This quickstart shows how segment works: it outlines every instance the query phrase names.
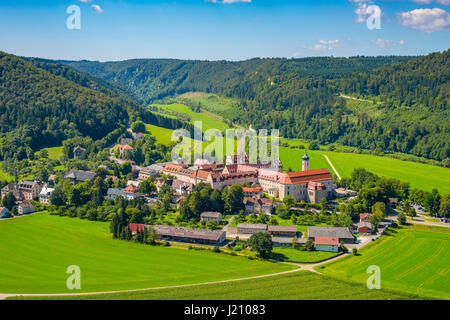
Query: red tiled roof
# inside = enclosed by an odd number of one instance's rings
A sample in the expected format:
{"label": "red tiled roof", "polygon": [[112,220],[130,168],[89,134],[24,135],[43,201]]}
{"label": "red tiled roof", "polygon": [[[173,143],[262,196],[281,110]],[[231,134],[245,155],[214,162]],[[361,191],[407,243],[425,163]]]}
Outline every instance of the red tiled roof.
{"label": "red tiled roof", "polygon": [[132,232],[133,233],[137,232],[137,230],[141,231],[147,226],[143,224],[130,223],[128,226],[128,227]]}
{"label": "red tiled roof", "polygon": [[339,239],[335,237],[316,237],[315,240],[315,244],[318,245],[339,245]]}
{"label": "red tiled roof", "polygon": [[294,184],[305,183],[315,181],[332,180],[332,176],[328,169],[319,169],[317,170],[312,170],[297,172],[290,172],[283,175],[285,176],[281,178],[280,183],[285,184]]}

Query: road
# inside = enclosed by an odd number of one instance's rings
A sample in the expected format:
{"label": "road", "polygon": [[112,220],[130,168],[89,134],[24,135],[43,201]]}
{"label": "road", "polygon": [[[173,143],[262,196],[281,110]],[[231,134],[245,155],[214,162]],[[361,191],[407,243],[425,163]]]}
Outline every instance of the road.
{"label": "road", "polygon": [[323,155],[330,165],[335,173],[339,180],[341,180],[341,177],[331,162],[327,155],[323,154]]}

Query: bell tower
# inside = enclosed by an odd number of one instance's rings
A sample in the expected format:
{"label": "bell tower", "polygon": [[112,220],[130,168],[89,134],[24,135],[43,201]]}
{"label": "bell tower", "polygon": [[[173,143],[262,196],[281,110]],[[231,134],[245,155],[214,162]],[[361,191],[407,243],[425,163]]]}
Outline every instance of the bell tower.
{"label": "bell tower", "polygon": [[309,169],[309,155],[308,157],[307,153],[305,149],[305,154],[302,158],[302,171],[308,171]]}

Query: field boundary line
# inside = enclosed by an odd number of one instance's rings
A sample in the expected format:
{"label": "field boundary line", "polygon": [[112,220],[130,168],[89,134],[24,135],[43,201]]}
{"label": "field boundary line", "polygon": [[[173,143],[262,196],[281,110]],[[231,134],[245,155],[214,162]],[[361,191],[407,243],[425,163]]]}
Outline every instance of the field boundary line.
{"label": "field boundary line", "polygon": [[330,165],[340,181],[342,179],[341,177],[328,157],[327,155],[323,154],[322,154]]}

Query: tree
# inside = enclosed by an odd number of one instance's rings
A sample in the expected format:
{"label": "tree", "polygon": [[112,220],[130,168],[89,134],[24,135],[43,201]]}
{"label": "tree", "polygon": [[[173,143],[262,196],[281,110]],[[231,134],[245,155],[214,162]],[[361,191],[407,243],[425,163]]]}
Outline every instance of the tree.
{"label": "tree", "polygon": [[257,251],[259,256],[262,258],[268,258],[270,255],[272,251],[273,246],[272,239],[270,234],[266,233],[258,232],[260,233],[253,234],[250,238],[248,242],[248,244],[252,249]]}
{"label": "tree", "polygon": [[233,185],[229,188],[224,190],[222,197],[224,201],[224,208],[226,212],[230,214],[234,214],[240,211],[241,210],[245,209],[243,201],[244,200],[244,196],[242,187],[239,185]]}
{"label": "tree", "polygon": [[285,206],[287,209],[291,209],[295,204],[295,200],[292,196],[288,195],[283,199],[283,202]]}
{"label": "tree", "polygon": [[397,219],[399,224],[402,225],[406,225],[406,220],[407,222],[406,215],[403,213],[399,213]]}
{"label": "tree", "polygon": [[65,195],[61,188],[59,187],[57,187],[50,195],[50,202],[52,205],[59,206],[65,205],[66,201]]}
{"label": "tree", "polygon": [[16,199],[13,193],[12,192],[8,192],[2,200],[2,205],[5,207],[11,212],[16,203]]}
{"label": "tree", "polygon": [[352,249],[352,253],[355,257],[357,254],[357,250],[358,252],[357,248],[354,248]]}
{"label": "tree", "polygon": [[314,251],[315,249],[315,245],[314,240],[310,239],[308,239],[305,244],[305,247],[306,251]]}
{"label": "tree", "polygon": [[146,194],[150,194],[157,191],[156,185],[149,179],[148,180],[142,181],[139,187],[141,192],[141,193]]}
{"label": "tree", "polygon": [[132,131],[135,133],[145,132],[146,131],[146,127],[143,121],[139,120],[135,122],[134,122],[131,127]]}
{"label": "tree", "polygon": [[329,207],[328,200],[325,198],[324,198],[320,200],[320,204],[321,210],[324,214],[325,213],[329,210],[330,205]]}

